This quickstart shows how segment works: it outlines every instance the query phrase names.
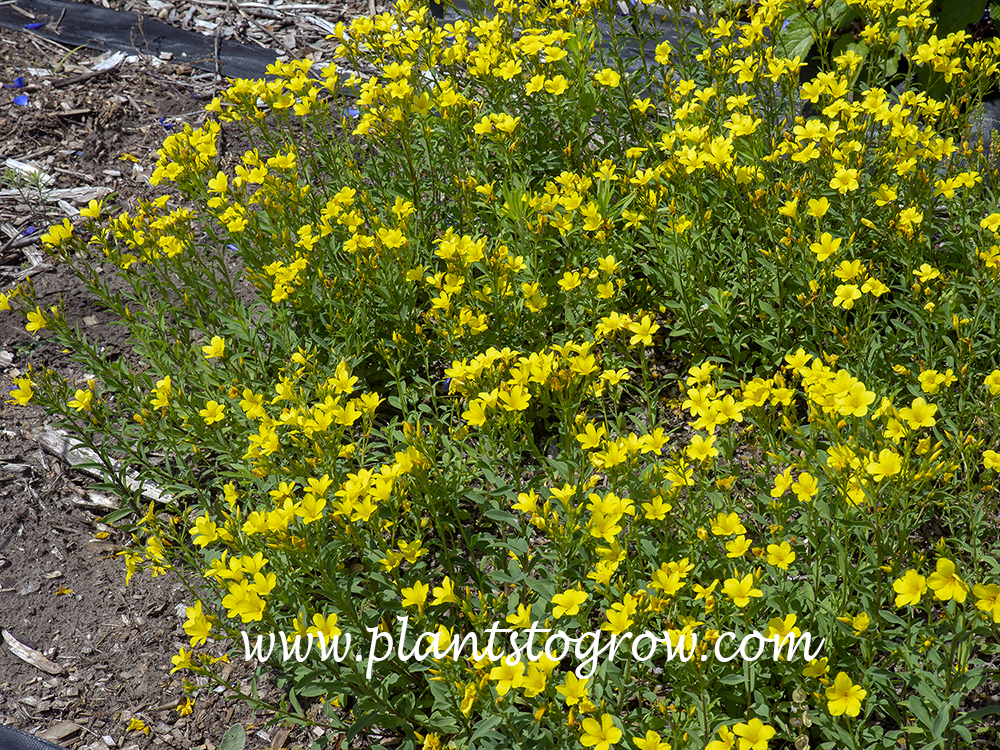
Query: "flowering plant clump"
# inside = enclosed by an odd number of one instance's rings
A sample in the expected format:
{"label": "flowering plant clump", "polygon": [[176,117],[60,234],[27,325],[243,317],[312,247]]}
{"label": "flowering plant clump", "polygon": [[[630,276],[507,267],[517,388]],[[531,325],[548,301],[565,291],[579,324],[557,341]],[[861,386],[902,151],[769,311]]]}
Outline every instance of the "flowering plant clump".
{"label": "flowering plant clump", "polygon": [[[115,478],[136,547],[125,554],[128,570],[175,571],[195,597],[173,665],[257,701],[252,687],[227,683],[216,662],[242,654],[259,633],[371,645],[354,659],[257,649],[260,667],[285,676],[284,713],[307,721],[304,700],[321,700],[330,732],[396,734],[405,746],[710,748],[972,746],[990,736],[988,695],[1000,613],[997,521],[1000,418],[1000,214],[995,210],[998,168],[968,131],[979,97],[997,74],[1000,45],[956,32],[939,40],[925,0],[853,0],[862,32],[817,75],[802,81],[802,60],[781,56],[784,22],[804,4],[762,0],[743,23],[714,15],[680,48],[654,38],[655,63],[624,59],[621,23],[596,24],[611,9],[594,2],[508,2],[445,26],[407,0],[390,12],[337,27],[335,57],[355,71],[346,82],[358,93],[347,113],[333,62],[316,78],[308,62],[275,63],[270,81],[237,81],[209,107],[213,120],[166,137],[151,181],[168,192],[117,216],[95,201],[80,226],[53,227],[45,240],[131,332],[135,358],[113,360],[25,284],[1,298],[33,331],[64,343],[95,377],[81,384],[46,369],[19,379],[11,400],[44,405],[109,466],[118,458],[166,490],[166,503],[146,506]],[[907,82],[948,80],[948,98],[881,87],[887,59],[903,52],[911,63]],[[218,150],[222,128],[237,129],[251,144],[230,171]],[[523,646],[538,634],[564,634],[550,650]],[[641,6],[626,33],[654,33]],[[461,646],[467,634],[481,635],[479,650]]]}

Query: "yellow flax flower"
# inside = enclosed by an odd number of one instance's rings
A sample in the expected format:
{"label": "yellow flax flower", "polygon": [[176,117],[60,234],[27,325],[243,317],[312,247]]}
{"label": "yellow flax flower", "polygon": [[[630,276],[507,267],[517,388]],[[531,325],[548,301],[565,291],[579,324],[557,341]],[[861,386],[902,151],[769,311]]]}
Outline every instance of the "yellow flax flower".
{"label": "yellow flax flower", "polygon": [[936,570],[927,579],[927,585],[933,591],[936,598],[945,601],[953,599],[959,603],[963,603],[967,597],[968,587],[955,572],[956,568],[954,562],[945,558],[940,558],[936,564]]}
{"label": "yellow flax flower", "polygon": [[202,347],[202,351],[206,359],[223,357],[225,352],[225,339],[222,337],[217,335],[212,337],[210,343],[207,345]]}
{"label": "yellow flax flower", "polygon": [[857,717],[860,712],[862,702],[868,693],[859,686],[854,684],[846,673],[841,672],[836,675],[833,685],[826,689],[827,706],[832,716],[846,715],[850,717]]}

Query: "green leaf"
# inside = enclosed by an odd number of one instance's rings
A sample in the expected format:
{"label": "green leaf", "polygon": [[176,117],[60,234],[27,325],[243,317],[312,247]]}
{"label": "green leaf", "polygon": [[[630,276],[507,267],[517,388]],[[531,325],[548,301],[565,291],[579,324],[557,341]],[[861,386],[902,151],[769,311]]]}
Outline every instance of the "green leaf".
{"label": "green leaf", "polygon": [[970,724],[978,721],[982,718],[989,715],[1000,715],[1000,705],[990,705],[956,717],[955,724]]}
{"label": "green leaf", "polygon": [[246,734],[245,729],[242,724],[236,723],[227,730],[220,743],[220,750],[244,750],[246,743]]}
{"label": "green leaf", "polygon": [[354,722],[346,734],[346,745],[350,746],[356,736],[381,718],[377,711],[364,712],[359,719]]}
{"label": "green leaf", "polygon": [[941,706],[931,728],[931,733],[934,738],[942,738],[947,727],[950,713],[950,706],[946,703]]}
{"label": "green leaf", "polygon": [[979,21],[982,16],[988,0],[941,0],[941,6],[936,33],[941,39],[951,33],[963,30],[970,24]]}
{"label": "green leaf", "polygon": [[498,523],[507,524],[516,528],[521,528],[517,517],[511,513],[507,511],[499,509],[489,509],[485,511],[486,517]]}
{"label": "green leaf", "polygon": [[129,508],[125,507],[112,512],[102,518],[101,521],[106,524],[111,525],[115,524],[118,521],[132,514],[133,511]]}
{"label": "green leaf", "polygon": [[929,713],[918,696],[913,695],[908,699],[907,704],[912,715],[929,730],[933,727],[933,722]]}
{"label": "green leaf", "polygon": [[901,627],[906,627],[906,622],[892,612],[885,610],[880,610],[879,615],[885,621]]}

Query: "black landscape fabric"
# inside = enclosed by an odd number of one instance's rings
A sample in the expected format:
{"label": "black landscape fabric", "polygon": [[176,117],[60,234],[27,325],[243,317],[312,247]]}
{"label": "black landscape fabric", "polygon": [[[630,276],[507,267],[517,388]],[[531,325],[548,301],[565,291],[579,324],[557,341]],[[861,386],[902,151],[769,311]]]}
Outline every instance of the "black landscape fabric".
{"label": "black landscape fabric", "polygon": [[71,47],[84,46],[92,49],[120,51],[157,57],[162,53],[172,53],[174,63],[185,62],[201,70],[215,72],[218,63],[218,73],[227,78],[264,78],[267,65],[277,60],[278,54],[272,50],[220,39],[216,50],[216,38],[176,28],[140,14],[117,11],[90,4],[47,0],[18,0],[16,7],[33,15],[34,19],[18,12],[8,5],[0,5],[0,28],[24,31],[29,24],[42,23],[39,28],[26,30],[43,38]]}

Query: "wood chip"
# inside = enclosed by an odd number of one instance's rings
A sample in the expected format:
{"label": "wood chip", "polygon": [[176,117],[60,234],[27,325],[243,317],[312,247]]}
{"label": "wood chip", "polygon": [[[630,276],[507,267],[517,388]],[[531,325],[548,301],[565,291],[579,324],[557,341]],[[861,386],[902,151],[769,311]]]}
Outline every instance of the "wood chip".
{"label": "wood chip", "polygon": [[17,5],[10,5],[11,9],[18,13],[22,14],[24,16],[33,20],[37,17],[34,14],[30,12],[17,7]]}
{"label": "wood chip", "polygon": [[[84,186],[72,188],[64,188],[42,191],[41,196],[46,199],[55,202],[63,200],[80,205],[87,205],[90,200],[100,200],[112,192],[111,188],[103,186]],[[7,198],[22,198],[22,191],[16,190],[1,190],[0,199]]]}
{"label": "wood chip", "polygon": [[84,497],[73,497],[73,503],[79,507],[90,508],[107,511],[112,511],[116,510],[120,507],[118,502],[109,496],[97,492],[87,491]]}
{"label": "wood chip", "polygon": [[[6,167],[20,173],[26,177],[38,180],[40,184],[47,186],[54,184],[54,178],[39,168],[28,163],[16,160],[11,158],[7,158],[4,163]],[[6,192],[19,192],[17,191],[3,191]]]}
{"label": "wood chip", "polygon": [[83,731],[83,727],[71,721],[61,721],[48,729],[38,734],[37,737],[44,740],[55,743],[59,743]]}
{"label": "wood chip", "polygon": [[36,650],[29,647],[19,641],[5,629],[2,632],[3,639],[11,653],[31,665],[47,673],[54,675],[59,675],[64,673],[64,668],[60,665],[52,661]]}
{"label": "wood chip", "polygon": [[[83,446],[79,440],[71,437],[64,431],[45,427],[38,431],[35,436],[40,446],[47,452],[60,458],[65,462],[90,476],[103,481],[112,481],[113,477],[93,464],[101,464],[101,460],[97,453]],[[172,498],[151,482],[139,480],[135,470],[127,469],[125,473],[125,482],[128,489],[133,491],[139,490],[145,500],[163,503],[169,502]],[[120,464],[112,460],[112,467],[116,474],[120,471]]]}

